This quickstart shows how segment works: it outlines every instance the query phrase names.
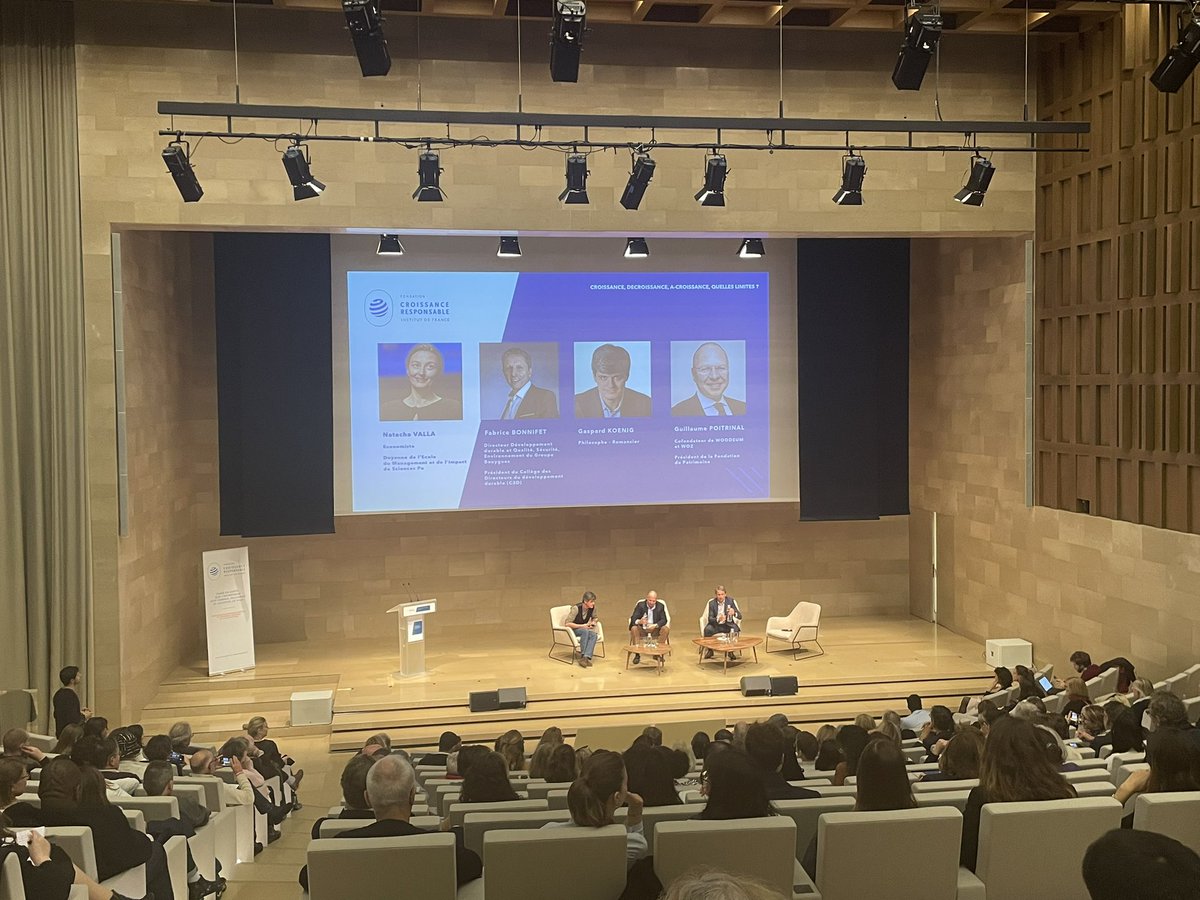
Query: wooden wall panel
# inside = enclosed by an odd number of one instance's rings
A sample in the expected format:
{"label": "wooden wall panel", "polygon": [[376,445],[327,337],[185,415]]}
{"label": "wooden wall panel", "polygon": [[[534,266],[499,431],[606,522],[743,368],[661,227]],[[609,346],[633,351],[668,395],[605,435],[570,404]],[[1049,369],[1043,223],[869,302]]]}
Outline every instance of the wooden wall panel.
{"label": "wooden wall panel", "polygon": [[1200,316],[1193,292],[1200,291],[1200,93],[1193,77],[1177,95],[1162,95],[1147,79],[1176,35],[1173,11],[1128,5],[1119,19],[1100,24],[1076,40],[1047,49],[1039,56],[1039,117],[1043,120],[1089,119],[1093,126],[1088,152],[1039,160],[1036,223],[1035,446],[1038,462],[1035,498],[1041,505],[1200,534],[1197,472],[1200,468]]}

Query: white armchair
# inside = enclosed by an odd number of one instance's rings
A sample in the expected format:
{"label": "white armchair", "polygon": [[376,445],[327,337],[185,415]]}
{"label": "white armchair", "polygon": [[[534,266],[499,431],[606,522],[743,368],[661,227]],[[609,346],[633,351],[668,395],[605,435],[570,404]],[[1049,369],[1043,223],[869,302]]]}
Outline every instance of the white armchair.
{"label": "white armchair", "polygon": [[[550,611],[552,638],[552,645],[548,653],[550,659],[574,665],[580,653],[580,645],[575,630],[564,624],[574,606],[570,605],[554,606]],[[602,622],[597,622],[596,626],[597,638],[596,656],[604,657],[603,646],[605,640]],[[569,659],[564,660],[554,654],[561,648],[569,648],[571,652]]]}
{"label": "white armchair", "polygon": [[[821,605],[807,602],[799,602],[787,617],[769,617],[766,626],[766,650],[770,651],[770,642],[772,638],[787,643],[793,652],[793,660],[799,660],[803,654],[812,657],[823,655],[824,651],[818,640],[821,611]],[[819,652],[813,652],[802,647],[801,643],[815,643]]]}

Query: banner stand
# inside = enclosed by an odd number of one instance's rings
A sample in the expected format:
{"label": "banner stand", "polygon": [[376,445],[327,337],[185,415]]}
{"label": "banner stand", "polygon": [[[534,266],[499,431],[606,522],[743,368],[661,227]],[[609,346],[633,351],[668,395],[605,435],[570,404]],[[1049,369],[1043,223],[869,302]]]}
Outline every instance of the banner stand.
{"label": "banner stand", "polygon": [[209,677],[243,671],[255,668],[255,657],[248,548],[242,547],[223,550],[205,551],[202,557],[202,578],[204,584]]}

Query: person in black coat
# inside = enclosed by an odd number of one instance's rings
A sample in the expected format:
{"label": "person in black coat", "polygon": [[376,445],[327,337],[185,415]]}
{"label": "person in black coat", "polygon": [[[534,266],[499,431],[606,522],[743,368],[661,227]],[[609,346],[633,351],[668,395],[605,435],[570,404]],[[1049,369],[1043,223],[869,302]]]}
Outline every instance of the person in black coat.
{"label": "person in black coat", "polygon": [[761,722],[750,725],[746,733],[745,746],[746,752],[761,772],[768,800],[814,799],[820,796],[817,792],[792,785],[781,774],[785,748],[785,736],[781,729],[769,723]]}
{"label": "person in black coat", "polygon": [[91,710],[81,706],[78,691],[81,681],[80,669],[75,666],[67,666],[60,671],[59,675],[62,686],[53,696],[52,701],[55,724],[55,736],[59,737],[67,726],[73,724],[81,724],[91,716]]}

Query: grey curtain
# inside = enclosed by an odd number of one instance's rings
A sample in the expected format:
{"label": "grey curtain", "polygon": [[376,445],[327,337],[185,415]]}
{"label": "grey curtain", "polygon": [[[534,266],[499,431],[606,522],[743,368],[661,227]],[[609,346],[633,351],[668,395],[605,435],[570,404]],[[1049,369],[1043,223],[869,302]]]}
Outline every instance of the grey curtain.
{"label": "grey curtain", "polygon": [[72,6],[50,0],[0,0],[0,688],[36,687],[42,700],[39,719],[45,725],[60,666],[75,663],[90,674],[88,657],[91,593],[85,415],[84,328]]}

